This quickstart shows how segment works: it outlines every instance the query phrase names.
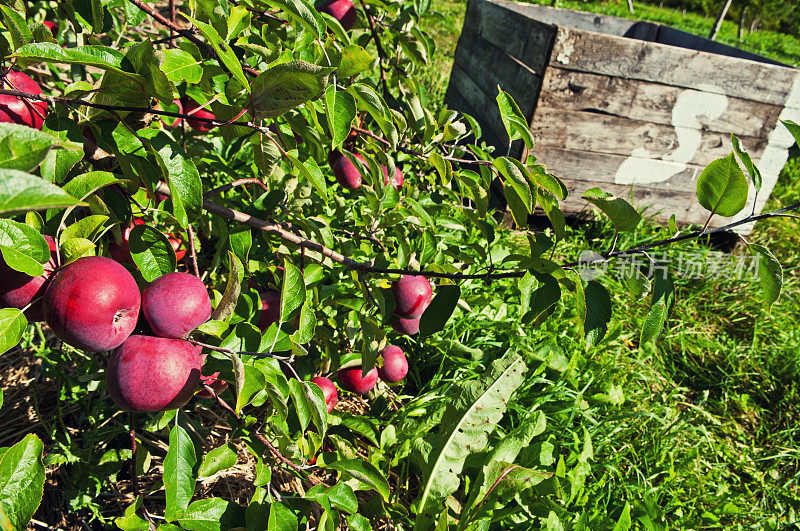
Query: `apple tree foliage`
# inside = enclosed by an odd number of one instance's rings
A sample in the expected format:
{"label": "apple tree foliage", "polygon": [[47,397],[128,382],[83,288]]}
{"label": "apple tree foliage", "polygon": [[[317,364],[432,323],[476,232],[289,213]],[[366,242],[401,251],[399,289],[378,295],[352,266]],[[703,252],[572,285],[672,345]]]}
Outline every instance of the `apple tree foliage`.
{"label": "apple tree foliage", "polygon": [[[185,0],[171,17],[167,3],[120,0],[0,1],[2,67],[32,72],[49,98],[44,129],[0,123],[0,251],[9,267],[35,277],[50,257],[43,233],[56,238],[62,265],[84,256],[106,255],[135,217],[146,222],[130,231],[131,271],[142,286],[165,273],[196,270],[212,294],[214,313],[191,337],[208,346],[204,371],[230,383],[217,401],[203,402],[231,425],[230,441],[209,449],[194,418],[198,398],[179,410],[122,419],[103,389],[104,354],[80,359],[88,389],[105,404],[92,419],[111,430],[100,446],[131,428],[138,444],[102,457],[146,473],[154,454],[163,462],[162,498],[134,491],[132,504],[116,515],[94,515],[123,529],[296,529],[304,526],[366,530],[392,522],[396,529],[486,529],[491,521],[559,527],[581,503],[593,450],[588,434],[575,438],[579,453],[561,455],[542,411],[529,412],[517,426],[504,425],[510,399],[547,366],[568,366],[563,354],[526,355],[515,335],[543,324],[562,299],[572,305],[587,350],[604,340],[612,316],[611,297],[601,282],[582,280],[575,266],[553,258],[568,233],[559,203],[568,195],[564,183],[537,161],[530,131],[513,98],[499,89],[496,101],[509,137],[532,150],[525,160],[515,160],[486,146],[476,120],[430,101],[418,78],[437,48],[418,24],[430,1],[357,1],[358,21],[352,31],[305,0]],[[308,380],[350,366],[374,367],[380,350],[394,339],[392,280],[407,272],[424,274],[434,285],[434,298],[422,317],[416,342],[481,362],[483,373],[462,380],[420,385],[415,397],[380,383],[360,412],[340,408],[329,414],[320,389]],[[68,439],[45,451],[38,437],[30,434],[10,448],[0,448],[0,529],[22,529],[41,501],[45,468],[80,465],[82,455]],[[697,185],[698,200],[712,215],[733,216],[744,209],[749,188],[760,188],[759,172],[734,138],[735,152],[707,166]],[[509,321],[506,353],[487,360],[479,350],[442,337],[455,320],[467,322],[484,302],[487,284],[504,285],[509,309],[493,318]],[[197,481],[234,467],[242,450],[256,463],[250,503],[198,495]],[[640,342],[654,342],[663,330],[675,299],[670,277],[649,283],[642,275],[640,297],[653,299]],[[621,232],[636,229],[642,216],[623,199],[593,188],[584,195]],[[0,309],[0,352],[17,347],[30,328],[20,309]],[[767,305],[778,299],[782,270],[768,249],[755,245]],[[359,189],[346,191],[333,177],[329,154],[338,150],[363,173]],[[262,332],[258,327],[263,289],[280,291],[279,321]],[[97,477],[81,482],[70,504],[85,508],[111,477]],[[493,207],[493,180],[505,196],[519,243]],[[551,224],[544,232],[528,231],[528,216],[538,209]],[[194,101],[213,115],[186,115],[176,101]],[[671,222],[669,242],[698,237],[702,231],[682,232]],[[179,262],[168,235],[194,248]],[[405,183],[398,190],[383,180],[400,167]],[[279,492],[289,476],[303,487],[293,492]],[[56,22],[56,37],[41,23]],[[576,523],[592,529],[590,516]],[[625,253],[613,250],[599,261]],[[785,123],[798,138],[800,127]]]}

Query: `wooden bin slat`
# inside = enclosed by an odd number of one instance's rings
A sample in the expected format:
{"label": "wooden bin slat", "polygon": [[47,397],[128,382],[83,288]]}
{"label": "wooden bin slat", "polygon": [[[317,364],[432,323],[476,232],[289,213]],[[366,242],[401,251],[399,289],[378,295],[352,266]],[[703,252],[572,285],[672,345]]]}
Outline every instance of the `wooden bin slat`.
{"label": "wooden bin slat", "polygon": [[508,145],[509,139],[508,135],[504,128],[499,110],[495,99],[488,96],[464,71],[460,66],[454,64],[451,73],[450,81],[451,86],[455,83],[455,89],[470,106],[476,114],[474,115],[481,117],[483,129],[491,131],[493,137],[501,142],[499,145]]}
{"label": "wooden bin slat", "polygon": [[[559,27],[551,56],[551,65],[567,69],[668,84],[674,86],[729,96],[786,107],[787,96],[798,82],[798,71],[784,67],[765,64],[655,43],[635,40],[593,32],[577,32],[569,28]],[[788,106],[800,106],[800,102],[788,102]],[[713,81],[708,78],[713,73]]]}
{"label": "wooden bin slat", "polygon": [[[542,87],[538,105],[542,107],[553,107],[575,110],[593,109],[628,118],[667,125],[672,124],[672,112],[678,97],[685,89],[652,82],[626,80],[622,78],[575,71],[553,67],[548,69]],[[729,97],[727,108],[723,114],[712,120],[700,117],[704,129],[728,135],[733,130],[738,136],[764,138],[776,127],[781,108],[777,106],[738,98]]]}
{"label": "wooden bin slat", "polygon": [[[638,149],[643,149],[657,157],[675,153],[681,149],[680,138],[698,136],[698,144],[686,163],[704,166],[716,159],[726,156],[732,149],[730,134],[706,131],[700,127],[692,128],[659,124],[610,115],[545,107],[541,103],[537,111],[537,120],[531,128],[537,148],[543,146],[553,146],[628,157]],[[741,136],[740,140],[751,156],[760,158],[768,141],[764,138],[747,137]],[[595,168],[589,167],[585,169],[588,177],[598,172]]]}

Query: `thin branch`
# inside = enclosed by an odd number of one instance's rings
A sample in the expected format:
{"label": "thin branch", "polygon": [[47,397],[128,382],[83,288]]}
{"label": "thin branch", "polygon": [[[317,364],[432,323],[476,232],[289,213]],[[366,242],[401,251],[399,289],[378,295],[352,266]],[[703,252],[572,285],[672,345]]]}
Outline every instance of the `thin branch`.
{"label": "thin branch", "polygon": [[361,1],[362,8],[366,15],[370,27],[371,33],[374,38],[379,58],[378,63],[380,74],[380,79],[385,97],[387,97],[391,94],[389,90],[383,65],[385,59],[385,55],[381,41],[379,37],[375,26],[375,22],[370,9],[363,0]]}
{"label": "thin branch", "polygon": [[189,248],[190,256],[194,274],[198,279],[200,276],[197,258],[195,244],[195,240],[194,231],[191,225],[187,225],[187,229],[189,244]]}
{"label": "thin branch", "polygon": [[248,184],[256,184],[262,187],[266,192],[271,192],[268,186],[258,179],[254,178],[246,178],[242,179],[236,180],[230,183],[225,184],[213,189],[204,194],[204,197],[210,197],[215,195],[229,190],[235,187]]}

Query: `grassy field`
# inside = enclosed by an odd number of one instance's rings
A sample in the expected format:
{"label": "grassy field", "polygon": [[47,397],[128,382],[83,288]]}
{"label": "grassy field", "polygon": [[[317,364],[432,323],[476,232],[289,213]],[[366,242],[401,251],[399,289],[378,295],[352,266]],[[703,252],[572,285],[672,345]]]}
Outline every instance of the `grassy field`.
{"label": "grassy field", "polygon": [[[571,433],[576,442],[573,452],[580,452],[579,442],[583,429],[591,435],[595,450],[582,507],[589,512],[619,516],[627,505],[635,529],[796,529],[800,520],[800,491],[796,482],[800,474],[800,330],[797,325],[800,320],[800,224],[795,218],[780,218],[758,224],[748,241],[770,247],[785,267],[784,294],[770,312],[762,308],[758,280],[705,272],[700,278],[676,275],[676,304],[666,332],[656,348],[638,348],[638,336],[650,302],[633,300],[622,282],[607,274],[604,283],[615,296],[611,337],[585,355],[578,342],[573,314],[566,304],[538,333],[538,340],[554,339],[575,371],[555,378],[552,386],[539,388],[518,399],[517,408],[542,408],[563,433]],[[426,21],[438,50],[425,80],[434,99],[443,97],[466,2],[437,0]],[[796,38],[765,33],[748,35],[742,44],[735,41],[736,26],[726,22],[719,39],[796,65],[800,58],[800,47]],[[713,21],[694,15],[637,4],[636,17],[667,23],[703,35]],[[610,241],[610,227],[601,221],[574,226],[569,245],[560,249],[564,258],[573,258],[596,241]],[[777,208],[800,200],[800,159],[795,158],[786,166],[767,208]],[[562,2],[561,6],[628,16],[626,5],[613,3]],[[661,229],[649,224],[619,243],[622,247],[659,237]],[[670,249],[670,258],[710,251],[698,242]],[[750,256],[744,244],[734,251],[733,260]]]}

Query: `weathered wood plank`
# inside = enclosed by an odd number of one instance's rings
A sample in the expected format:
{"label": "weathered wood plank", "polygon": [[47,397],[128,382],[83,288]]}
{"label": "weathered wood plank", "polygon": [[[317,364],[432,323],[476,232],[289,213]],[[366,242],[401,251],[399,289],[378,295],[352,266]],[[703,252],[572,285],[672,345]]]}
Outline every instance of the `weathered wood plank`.
{"label": "weathered wood plank", "polygon": [[[626,157],[634,153],[644,156],[647,152],[654,158],[661,158],[703,166],[730,153],[732,147],[729,134],[704,131],[698,121],[694,128],[650,123],[612,115],[544,107],[540,103],[531,129],[537,146],[549,146],[607,154],[620,155]],[[767,143],[767,138],[741,137],[741,142],[755,160],[761,156]]]}
{"label": "weathered wood plank", "polygon": [[[551,65],[563,68],[630,79],[662,83],[700,91],[784,106],[786,102],[786,96],[800,77],[800,70],[749,61],[655,43],[639,41],[611,35],[559,27],[551,56]],[[798,105],[795,101],[787,105]]]}
{"label": "weathered wood plank", "polygon": [[[593,109],[624,117],[660,124],[671,125],[673,121],[673,111],[680,95],[688,89],[655,83],[550,67],[546,72],[541,91],[538,105],[579,111]],[[776,127],[782,107],[745,99],[729,97],[724,111],[718,117],[711,119],[707,116],[699,115],[698,119],[704,129],[725,134],[732,132],[738,136],[765,138]]]}
{"label": "weathered wood plank", "polygon": [[569,27],[648,41],[654,41],[657,37],[659,29],[659,24],[632,20],[624,18],[539,5],[535,4],[498,0],[492,0],[497,4],[536,20],[548,24]]}
{"label": "weathered wood plank", "polygon": [[529,68],[469,29],[465,29],[462,34],[455,53],[455,61],[474,82],[488,95],[496,95],[498,85],[513,97],[528,120],[532,118],[534,106],[537,100],[542,82],[541,76],[537,75]]}
{"label": "weathered wood plank", "polygon": [[593,182],[599,184],[613,184],[627,186],[633,184],[637,187],[652,189],[656,191],[694,193],[696,189],[696,179],[703,168],[697,165],[676,163],[671,161],[655,160],[645,158],[629,157],[541,145],[536,145],[532,151],[537,158],[537,162],[544,164],[550,172],[564,179]]}
{"label": "weathered wood plank", "polygon": [[[477,120],[481,126],[482,132],[482,139],[489,145],[496,147],[500,146],[501,142],[494,134],[491,129],[487,128],[484,124],[483,118],[469,104],[460,93],[455,85],[451,83],[448,87],[444,100],[448,108],[456,110],[462,113],[470,115]],[[474,143],[474,138],[469,141]]]}
{"label": "weathered wood plank", "polygon": [[469,30],[479,35],[498,48],[504,51],[524,64],[536,73],[541,75],[546,67],[556,30],[554,26],[540,22],[495,3],[484,0],[469,0],[465,16],[464,29]]}
{"label": "weathered wood plank", "polygon": [[451,74],[450,86],[454,87],[475,113],[474,116],[479,119],[482,127],[485,131],[491,131],[492,135],[500,143],[494,147],[508,146],[509,138],[505,130],[495,98],[488,95],[469,77],[459,65],[454,63]]}

